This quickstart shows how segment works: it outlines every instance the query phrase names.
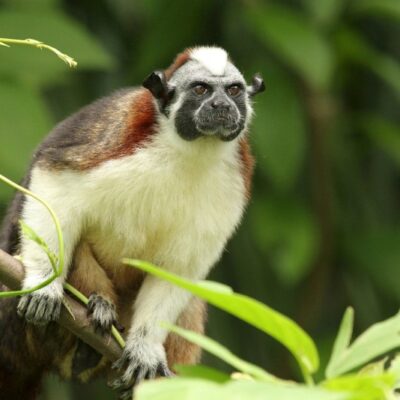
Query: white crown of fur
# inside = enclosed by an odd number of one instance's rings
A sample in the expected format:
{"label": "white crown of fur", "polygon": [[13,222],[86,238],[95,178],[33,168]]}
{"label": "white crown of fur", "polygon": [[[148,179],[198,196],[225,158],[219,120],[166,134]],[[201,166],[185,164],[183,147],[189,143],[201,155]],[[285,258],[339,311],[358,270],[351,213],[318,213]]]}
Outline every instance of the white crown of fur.
{"label": "white crown of fur", "polygon": [[190,59],[198,61],[200,63],[214,75],[219,76],[223,76],[228,62],[228,56],[227,52],[223,49],[218,47],[197,47],[192,50],[190,54]]}

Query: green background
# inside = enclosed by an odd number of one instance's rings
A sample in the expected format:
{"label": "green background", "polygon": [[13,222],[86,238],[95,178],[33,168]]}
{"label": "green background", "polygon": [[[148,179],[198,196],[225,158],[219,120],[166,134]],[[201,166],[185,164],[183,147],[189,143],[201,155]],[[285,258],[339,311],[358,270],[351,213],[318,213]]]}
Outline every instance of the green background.
{"label": "green background", "polygon": [[[78,60],[78,68],[72,71],[50,53],[27,47],[0,48],[0,173],[18,181],[24,174],[33,150],[54,124],[89,102],[122,86],[139,85],[149,72],[169,65],[175,55],[186,47],[201,44],[215,44],[225,48],[249,81],[256,71],[263,75],[267,90],[255,99],[255,116],[251,131],[251,142],[257,161],[252,198],[243,223],[210,277],[264,302],[296,320],[316,339],[323,356],[327,356],[345,306],[355,306],[358,331],[395,313],[400,302],[400,174],[400,64],[400,2],[396,0],[229,0],[172,0],[95,0],[2,0],[0,4],[0,36],[18,38],[32,37],[62,50]],[[287,352],[280,346],[238,320],[211,307],[207,332],[240,356],[286,378],[295,378],[298,374]],[[116,397],[101,382],[85,386],[61,383],[53,376],[46,381],[42,400],[111,399]],[[0,219],[12,195],[12,190],[2,184],[0,188]],[[204,363],[230,371],[216,360],[205,356]]]}

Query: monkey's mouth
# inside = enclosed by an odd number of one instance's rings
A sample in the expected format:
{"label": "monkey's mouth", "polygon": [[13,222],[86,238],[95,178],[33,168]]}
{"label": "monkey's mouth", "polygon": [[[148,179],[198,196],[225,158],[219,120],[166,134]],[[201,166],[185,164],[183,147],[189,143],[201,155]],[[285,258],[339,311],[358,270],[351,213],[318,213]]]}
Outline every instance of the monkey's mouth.
{"label": "monkey's mouth", "polygon": [[237,136],[241,132],[240,125],[240,120],[236,117],[229,113],[214,113],[203,116],[197,120],[196,126],[199,132],[206,136],[216,136],[222,140],[231,140]]}

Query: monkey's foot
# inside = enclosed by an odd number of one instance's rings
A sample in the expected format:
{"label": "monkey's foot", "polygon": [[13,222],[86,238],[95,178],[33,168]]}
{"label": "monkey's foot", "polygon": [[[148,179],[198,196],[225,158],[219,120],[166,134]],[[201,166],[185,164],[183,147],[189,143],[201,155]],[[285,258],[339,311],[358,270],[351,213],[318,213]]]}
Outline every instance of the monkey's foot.
{"label": "monkey's foot", "polygon": [[95,329],[95,331],[103,335],[110,333],[112,325],[117,325],[117,315],[115,305],[96,293],[92,293],[89,298],[89,301],[87,306],[88,312]]}
{"label": "monkey's foot", "polygon": [[33,292],[22,297],[19,302],[17,308],[17,312],[19,316],[25,318],[29,322],[38,325],[45,325],[50,322],[58,320],[60,315],[62,303],[62,297],[56,297],[38,292]]}
{"label": "monkey's foot", "polygon": [[174,375],[168,367],[166,360],[164,348],[161,344],[151,343],[144,344],[140,339],[131,346],[127,345],[123,352],[122,357],[113,364],[112,368],[121,372],[122,376],[111,383],[111,387],[116,390],[121,390],[120,399],[125,400],[132,398],[132,389],[142,381],[146,379],[152,379],[156,377],[169,377]]}

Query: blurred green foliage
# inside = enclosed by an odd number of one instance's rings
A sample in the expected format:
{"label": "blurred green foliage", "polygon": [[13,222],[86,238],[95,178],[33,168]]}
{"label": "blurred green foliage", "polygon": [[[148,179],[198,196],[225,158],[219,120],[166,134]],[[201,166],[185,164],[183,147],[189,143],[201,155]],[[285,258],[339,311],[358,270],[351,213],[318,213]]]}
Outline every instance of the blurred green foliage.
{"label": "blurred green foliage", "polygon": [[[0,36],[20,38],[32,37],[59,48],[78,60],[78,69],[71,71],[51,54],[23,47],[0,48],[0,172],[14,180],[21,179],[35,147],[54,124],[85,104],[122,86],[138,85],[150,71],[167,66],[176,53],[188,46],[199,44],[215,44],[225,47],[248,79],[258,70],[264,77],[268,91],[257,97],[251,139],[257,163],[252,200],[244,222],[211,277],[265,302],[296,320],[317,339],[319,348],[326,348],[325,362],[338,323],[346,305],[354,305],[358,316],[359,330],[396,312],[399,304],[400,260],[400,116],[399,112],[400,88],[400,2],[396,0],[210,0],[174,1],[146,0],[0,0]],[[219,311],[211,309],[207,333],[242,357],[284,377],[292,377],[295,370],[281,348],[265,341],[263,336]],[[62,385],[51,379],[43,399],[51,399],[55,389],[66,399],[82,399],[88,396],[100,400],[114,397],[100,385]],[[0,185],[0,218],[12,194],[9,188]]]}

